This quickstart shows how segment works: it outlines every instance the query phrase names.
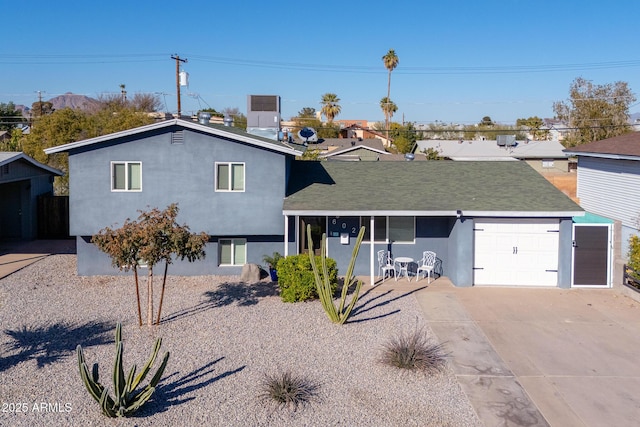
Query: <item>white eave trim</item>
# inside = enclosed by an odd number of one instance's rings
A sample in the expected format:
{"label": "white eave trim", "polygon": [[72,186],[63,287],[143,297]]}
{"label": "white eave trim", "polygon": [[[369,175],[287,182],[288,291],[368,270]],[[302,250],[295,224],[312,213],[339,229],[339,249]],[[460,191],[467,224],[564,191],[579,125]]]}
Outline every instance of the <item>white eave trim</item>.
{"label": "white eave trim", "polygon": [[194,122],[178,119],[173,119],[151,124],[132,129],[101,136],[45,149],[45,154],[53,154],[87,146],[94,144],[112,140],[118,138],[125,137],[154,130],[172,126],[179,126],[200,131],[214,135],[250,144],[256,146],[279,152],[296,156],[301,156],[303,152],[250,137],[222,130]]}
{"label": "white eave trim", "polygon": [[[458,215],[457,210],[429,211],[410,211],[388,210],[371,211],[371,210],[348,211],[326,210],[283,210],[283,215],[292,216],[410,216],[433,217],[449,217]],[[469,211],[461,210],[461,217],[539,217],[550,218],[565,217],[584,216],[585,211]]]}
{"label": "white eave trim", "polygon": [[565,151],[569,156],[586,157],[603,158],[607,159],[624,160],[629,160],[638,161],[640,160],[640,156],[614,154],[592,153],[585,152]]}

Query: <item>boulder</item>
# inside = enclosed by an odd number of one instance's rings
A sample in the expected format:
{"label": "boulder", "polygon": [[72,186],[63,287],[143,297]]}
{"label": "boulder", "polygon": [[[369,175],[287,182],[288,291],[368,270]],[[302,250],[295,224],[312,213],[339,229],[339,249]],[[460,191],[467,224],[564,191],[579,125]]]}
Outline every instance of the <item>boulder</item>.
{"label": "boulder", "polygon": [[245,264],[243,266],[240,281],[247,283],[255,283],[261,281],[261,268],[256,264]]}

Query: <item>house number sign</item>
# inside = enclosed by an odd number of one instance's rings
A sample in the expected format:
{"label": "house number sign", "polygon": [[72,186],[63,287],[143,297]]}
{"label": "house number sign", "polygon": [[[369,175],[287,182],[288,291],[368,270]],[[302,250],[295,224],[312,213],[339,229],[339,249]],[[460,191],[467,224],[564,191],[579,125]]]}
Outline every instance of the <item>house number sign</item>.
{"label": "house number sign", "polygon": [[341,233],[348,233],[352,237],[357,237],[359,230],[359,217],[330,217],[328,231],[329,229],[329,236],[334,237],[339,237]]}

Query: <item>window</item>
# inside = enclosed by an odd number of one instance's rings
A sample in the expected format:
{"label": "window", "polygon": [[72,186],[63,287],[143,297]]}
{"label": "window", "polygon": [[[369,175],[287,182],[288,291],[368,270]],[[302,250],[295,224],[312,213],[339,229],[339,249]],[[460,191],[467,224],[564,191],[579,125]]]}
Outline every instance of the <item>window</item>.
{"label": "window", "polygon": [[[386,242],[387,237],[386,228],[386,217],[382,216],[375,216],[374,219],[374,242]],[[370,217],[361,217],[361,225],[365,225],[365,234],[362,242],[370,241],[370,232],[369,234],[370,226]]]}
{"label": "window", "polygon": [[111,162],[112,178],[112,191],[141,191],[141,162]]}
{"label": "window", "polygon": [[244,163],[216,163],[216,191],[244,191],[245,187],[244,183],[245,181],[245,172],[244,174],[245,167]]}
{"label": "window", "polygon": [[393,242],[412,243],[414,242],[415,234],[415,222],[414,217],[389,217],[388,236],[389,241]]}
{"label": "window", "polygon": [[[374,219],[374,242],[387,243],[385,242],[408,243],[413,243],[415,239],[415,217],[390,217],[376,216]],[[361,225],[366,226],[363,242],[370,241],[369,227],[370,223],[370,217],[361,217]]]}
{"label": "window", "polygon": [[221,266],[240,266],[246,264],[246,239],[219,239],[219,262]]}
{"label": "window", "polygon": [[554,166],[554,160],[552,159],[543,159],[542,162],[542,167],[545,168],[553,168]]}

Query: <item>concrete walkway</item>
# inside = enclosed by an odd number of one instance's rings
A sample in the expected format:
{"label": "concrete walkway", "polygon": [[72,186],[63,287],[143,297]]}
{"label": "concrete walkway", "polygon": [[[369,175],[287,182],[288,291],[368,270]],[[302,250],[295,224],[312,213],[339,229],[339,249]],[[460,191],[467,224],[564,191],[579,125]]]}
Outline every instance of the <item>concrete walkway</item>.
{"label": "concrete walkway", "polygon": [[631,426],[640,424],[640,304],[614,290],[503,288],[455,288],[446,280],[439,279],[426,288],[414,293],[433,331],[451,352],[451,361],[458,380],[485,426]]}

